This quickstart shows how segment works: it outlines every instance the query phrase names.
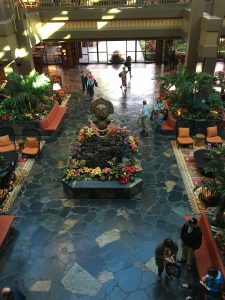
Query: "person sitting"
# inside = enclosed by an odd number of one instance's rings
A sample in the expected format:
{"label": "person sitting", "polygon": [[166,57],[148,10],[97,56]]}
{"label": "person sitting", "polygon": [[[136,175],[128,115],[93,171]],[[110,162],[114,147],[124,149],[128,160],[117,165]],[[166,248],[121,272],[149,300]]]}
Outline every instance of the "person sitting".
{"label": "person sitting", "polygon": [[211,267],[207,269],[207,271],[206,275],[198,282],[190,284],[184,283],[182,285],[183,288],[187,288],[192,290],[191,295],[187,296],[186,299],[187,300],[195,299],[199,294],[204,294],[209,296],[208,299],[220,299],[221,295],[221,291],[224,286],[224,279],[221,272],[217,268]]}

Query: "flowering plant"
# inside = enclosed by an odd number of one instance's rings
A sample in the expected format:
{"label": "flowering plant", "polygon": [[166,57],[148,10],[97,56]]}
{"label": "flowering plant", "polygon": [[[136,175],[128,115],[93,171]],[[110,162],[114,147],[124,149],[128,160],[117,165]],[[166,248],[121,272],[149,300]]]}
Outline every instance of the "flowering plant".
{"label": "flowering plant", "polygon": [[139,176],[142,170],[138,160],[134,156],[138,151],[139,140],[135,137],[129,134],[127,129],[122,127],[112,127],[106,136],[101,136],[96,129],[89,127],[84,127],[79,132],[76,143],[72,145],[72,156],[70,157],[64,170],[64,179],[68,181],[93,180],[102,180],[100,181],[116,180],[121,184],[125,184],[131,181],[134,181],[137,176]]}

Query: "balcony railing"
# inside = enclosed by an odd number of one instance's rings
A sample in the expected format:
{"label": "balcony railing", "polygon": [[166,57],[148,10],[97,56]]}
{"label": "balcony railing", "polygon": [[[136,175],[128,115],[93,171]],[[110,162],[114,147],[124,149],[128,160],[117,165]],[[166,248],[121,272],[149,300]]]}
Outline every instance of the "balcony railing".
{"label": "balcony railing", "polygon": [[[50,7],[69,7],[86,8],[109,7],[119,8],[126,7],[141,7],[164,6],[166,5],[171,6],[190,6],[192,0],[40,0],[39,7],[47,8]],[[206,4],[208,4],[212,2],[212,0],[205,0]]]}

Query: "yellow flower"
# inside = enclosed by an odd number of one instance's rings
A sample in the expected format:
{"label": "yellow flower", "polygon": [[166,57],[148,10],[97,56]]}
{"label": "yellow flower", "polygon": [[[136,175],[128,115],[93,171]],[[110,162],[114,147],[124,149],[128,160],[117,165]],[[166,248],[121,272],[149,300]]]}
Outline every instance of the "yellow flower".
{"label": "yellow flower", "polygon": [[101,173],[101,169],[98,167],[96,167],[96,168],[92,170],[91,175],[94,176],[99,175],[100,177]]}
{"label": "yellow flower", "polygon": [[91,173],[93,169],[92,168],[84,167],[83,170],[85,173]]}

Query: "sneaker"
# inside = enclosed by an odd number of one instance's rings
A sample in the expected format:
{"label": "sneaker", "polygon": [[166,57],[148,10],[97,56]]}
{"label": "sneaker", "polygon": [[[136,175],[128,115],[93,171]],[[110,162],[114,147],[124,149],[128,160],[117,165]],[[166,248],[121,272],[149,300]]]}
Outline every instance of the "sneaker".
{"label": "sneaker", "polygon": [[187,295],[186,300],[190,300],[194,298],[192,296],[188,296]]}
{"label": "sneaker", "polygon": [[181,287],[182,285],[182,288],[188,288],[188,284],[186,283],[182,283]]}
{"label": "sneaker", "polygon": [[156,280],[157,278],[157,282],[161,282],[162,280],[162,279],[161,275],[157,275]]}

